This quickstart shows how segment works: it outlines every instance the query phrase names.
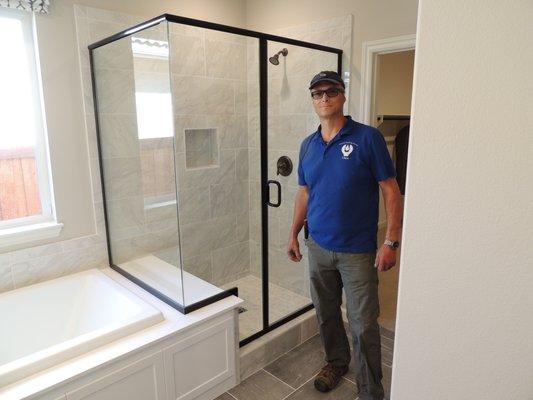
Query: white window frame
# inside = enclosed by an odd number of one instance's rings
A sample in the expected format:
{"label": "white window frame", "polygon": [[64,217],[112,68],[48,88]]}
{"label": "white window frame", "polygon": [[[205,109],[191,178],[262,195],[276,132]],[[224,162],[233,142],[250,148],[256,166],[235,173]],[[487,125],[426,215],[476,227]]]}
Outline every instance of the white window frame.
{"label": "white window frame", "polygon": [[52,177],[49,154],[48,137],[46,127],[44,102],[42,90],[42,83],[36,33],[35,17],[34,13],[6,8],[0,8],[0,16],[16,19],[22,22],[26,53],[30,70],[30,85],[33,90],[32,96],[34,103],[36,138],[34,151],[35,151],[36,172],[39,188],[39,195],[41,206],[41,214],[2,221],[0,221],[0,248],[26,242],[58,236],[64,224],[57,222],[52,182]]}

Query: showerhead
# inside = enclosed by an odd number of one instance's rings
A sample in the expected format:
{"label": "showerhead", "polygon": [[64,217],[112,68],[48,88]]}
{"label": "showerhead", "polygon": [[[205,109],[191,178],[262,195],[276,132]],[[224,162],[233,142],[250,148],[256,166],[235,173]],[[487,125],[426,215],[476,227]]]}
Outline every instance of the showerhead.
{"label": "showerhead", "polygon": [[269,57],[269,62],[273,64],[274,65],[279,65],[279,55],[281,54],[285,57],[287,56],[288,52],[289,51],[285,48],[284,48],[273,56],[271,57]]}
{"label": "showerhead", "polygon": [[276,55],[269,58],[269,62],[273,64],[274,65],[279,65],[279,56],[277,53]]}

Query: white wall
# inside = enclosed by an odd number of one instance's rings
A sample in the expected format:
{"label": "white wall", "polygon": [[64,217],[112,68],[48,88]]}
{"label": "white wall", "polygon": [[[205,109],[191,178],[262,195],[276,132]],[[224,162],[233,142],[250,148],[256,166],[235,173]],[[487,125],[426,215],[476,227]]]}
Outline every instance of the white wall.
{"label": "white wall", "polygon": [[533,329],[533,227],[533,130],[533,80],[531,76],[533,61],[533,3],[529,0],[518,0],[511,3],[494,0],[446,1],[420,0],[415,64],[414,92],[401,264],[392,387],[392,400],[433,399],[484,399],[532,399]]}

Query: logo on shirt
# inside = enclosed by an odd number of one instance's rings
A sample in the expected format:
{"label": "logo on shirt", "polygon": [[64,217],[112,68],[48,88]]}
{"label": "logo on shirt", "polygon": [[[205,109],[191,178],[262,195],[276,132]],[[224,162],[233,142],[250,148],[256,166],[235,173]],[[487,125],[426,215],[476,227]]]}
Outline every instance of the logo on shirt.
{"label": "logo on shirt", "polygon": [[342,147],[341,148],[342,158],[345,159],[349,159],[349,155],[353,152],[354,146],[357,146],[357,144],[349,142],[344,142],[346,143],[341,143]]}

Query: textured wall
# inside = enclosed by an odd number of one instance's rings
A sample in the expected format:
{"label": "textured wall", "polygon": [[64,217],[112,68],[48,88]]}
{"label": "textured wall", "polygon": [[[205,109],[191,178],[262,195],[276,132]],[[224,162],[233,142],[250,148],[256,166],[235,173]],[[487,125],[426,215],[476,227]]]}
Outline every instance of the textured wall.
{"label": "textured wall", "polygon": [[531,334],[533,327],[533,278],[532,247],[528,240],[533,236],[532,130],[533,82],[531,78],[533,23],[533,4],[528,0],[509,2],[473,0],[466,2],[458,0],[450,1],[420,0],[415,67],[414,91],[399,290],[399,298],[391,397],[395,400],[430,399],[502,399],[515,400],[532,398],[531,365],[533,361]]}

